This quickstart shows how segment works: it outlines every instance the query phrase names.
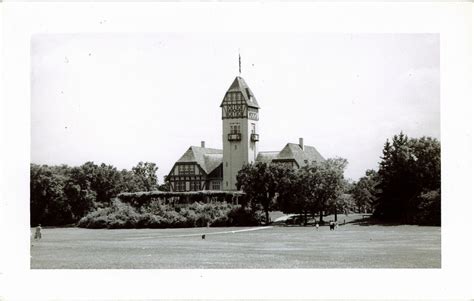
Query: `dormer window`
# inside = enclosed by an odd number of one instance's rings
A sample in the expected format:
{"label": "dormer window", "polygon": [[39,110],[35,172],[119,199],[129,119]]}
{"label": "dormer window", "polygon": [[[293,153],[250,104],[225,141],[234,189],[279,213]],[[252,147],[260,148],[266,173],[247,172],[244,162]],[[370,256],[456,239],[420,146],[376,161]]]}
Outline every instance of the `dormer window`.
{"label": "dormer window", "polygon": [[248,88],[245,89],[247,95],[250,101],[251,97],[250,89]]}

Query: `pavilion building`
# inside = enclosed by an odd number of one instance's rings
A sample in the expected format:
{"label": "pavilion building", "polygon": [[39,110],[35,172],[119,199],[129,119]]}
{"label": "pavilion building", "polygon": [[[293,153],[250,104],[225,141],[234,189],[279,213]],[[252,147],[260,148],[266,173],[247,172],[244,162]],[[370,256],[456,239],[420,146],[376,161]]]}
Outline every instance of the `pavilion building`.
{"label": "pavilion building", "polygon": [[229,191],[237,190],[236,183],[236,176],[244,165],[259,162],[284,164],[292,168],[298,168],[325,160],[314,146],[304,145],[303,137],[299,139],[299,144],[288,143],[279,151],[258,151],[258,145],[260,138],[258,129],[259,113],[259,105],[253,93],[242,77],[237,76],[225,94],[220,106],[222,110],[222,131],[223,149],[207,148],[203,140],[200,146],[190,146],[173,166],[167,177],[172,191],[224,190]]}

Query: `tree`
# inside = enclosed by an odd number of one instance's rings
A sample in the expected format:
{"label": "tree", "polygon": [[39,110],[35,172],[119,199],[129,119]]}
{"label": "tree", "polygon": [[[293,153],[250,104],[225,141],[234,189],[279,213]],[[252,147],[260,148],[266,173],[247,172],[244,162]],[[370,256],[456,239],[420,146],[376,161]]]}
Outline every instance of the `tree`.
{"label": "tree", "polygon": [[248,199],[251,203],[251,207],[260,206],[265,213],[265,220],[267,224],[270,222],[269,217],[269,211],[275,203],[274,201],[277,195],[279,187],[285,183],[289,184],[289,180],[285,179],[290,169],[278,164],[273,164],[267,165],[266,163],[258,162],[255,164],[249,164],[244,166],[239,172],[237,176],[237,188],[243,190],[246,194]]}
{"label": "tree", "polygon": [[77,221],[88,213],[95,207],[95,203],[97,195],[95,191],[91,190],[89,185],[86,184],[85,187],[81,187],[78,183],[75,183],[73,179],[68,179],[64,187],[64,193],[67,198],[69,204],[71,208],[72,216],[72,221]]}
{"label": "tree", "polygon": [[[440,144],[438,140],[428,137],[424,137],[417,139],[410,139],[402,133],[398,135],[394,136],[391,143],[387,140],[384,146],[382,159],[378,173],[378,183],[377,187],[380,191],[375,207],[375,215],[384,220],[406,223],[414,223],[418,221],[418,216],[423,215],[424,206],[420,206],[420,202],[425,199],[422,195],[430,191],[436,191],[440,190],[441,177],[440,168]],[[440,215],[437,216],[438,220],[440,220]]]}
{"label": "tree", "polygon": [[133,171],[130,171],[126,169],[124,169],[120,171],[120,189],[119,187],[120,192],[137,192],[141,191],[140,186]]}
{"label": "tree", "polygon": [[72,217],[71,208],[64,193],[64,188],[67,177],[66,173],[67,169],[63,166],[57,167],[51,167],[44,165],[31,164],[30,179],[30,221],[31,225],[41,224],[46,225],[55,225],[66,224],[72,222]]}
{"label": "tree", "polygon": [[158,190],[161,191],[171,191],[171,185],[169,180],[167,176],[165,176],[164,179],[164,183],[160,185],[158,185]]}
{"label": "tree", "polygon": [[337,199],[342,194],[344,186],[344,170],[347,164],[347,160],[342,158],[335,158],[316,163],[306,167],[300,168],[298,172],[302,187],[302,194],[305,201],[306,208],[313,214],[319,212],[321,223],[323,220],[324,211],[333,210],[335,214],[335,218],[337,221]]}
{"label": "tree", "polygon": [[375,202],[376,198],[377,173],[373,170],[367,170],[365,176],[360,178],[358,182],[357,181],[351,190],[351,193],[353,197],[355,202],[355,206],[357,207],[359,213],[365,212],[372,212],[373,208],[373,203]]}
{"label": "tree", "polygon": [[425,193],[421,193],[417,200],[418,208],[418,213],[415,217],[415,222],[420,224],[440,226],[441,222],[440,215],[441,217],[441,197],[440,190],[433,190]]}
{"label": "tree", "polygon": [[157,188],[156,167],[155,163],[146,163],[140,162],[132,171],[126,170],[118,171],[114,166],[105,164],[96,165],[92,162],[87,162],[77,167],[70,167],[66,165],[54,166],[31,164],[30,175],[30,205],[31,211],[30,220],[31,224],[60,225],[76,222],[89,212],[98,207],[106,207],[111,205],[111,200],[119,193],[125,191],[129,192],[148,191]]}
{"label": "tree", "polygon": [[158,182],[156,173],[158,169],[155,163],[147,162],[139,162],[137,166],[133,167],[132,170],[137,180],[138,185],[142,191],[150,191],[158,189]]}

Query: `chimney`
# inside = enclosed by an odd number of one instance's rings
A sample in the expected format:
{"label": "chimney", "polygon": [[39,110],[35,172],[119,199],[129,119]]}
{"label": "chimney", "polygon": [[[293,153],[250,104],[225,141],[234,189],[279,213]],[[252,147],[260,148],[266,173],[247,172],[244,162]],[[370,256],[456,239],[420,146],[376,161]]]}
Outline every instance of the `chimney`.
{"label": "chimney", "polygon": [[201,147],[204,148],[205,148],[205,141],[201,141]]}
{"label": "chimney", "polygon": [[304,145],[303,138],[299,138],[299,144],[302,150],[304,151]]}

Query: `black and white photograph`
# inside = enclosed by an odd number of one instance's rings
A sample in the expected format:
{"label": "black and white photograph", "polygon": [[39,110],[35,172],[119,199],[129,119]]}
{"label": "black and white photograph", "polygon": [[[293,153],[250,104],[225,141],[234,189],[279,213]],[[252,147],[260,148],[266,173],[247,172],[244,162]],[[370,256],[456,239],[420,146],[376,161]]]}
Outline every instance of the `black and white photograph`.
{"label": "black and white photograph", "polygon": [[470,5],[428,4],[330,4],[269,2],[225,3],[196,1],[192,3],[36,3],[8,4],[2,7],[2,70],[0,226],[3,253],[0,262],[0,300],[42,300],[257,299],[398,299],[467,298],[472,291],[472,127],[472,18]]}
{"label": "black and white photograph", "polygon": [[40,34],[32,37],[31,51],[32,65],[30,219],[32,229],[31,267],[35,269],[140,268],[441,268],[441,161],[439,79],[439,34],[296,34],[276,33],[164,34],[73,34]]}

